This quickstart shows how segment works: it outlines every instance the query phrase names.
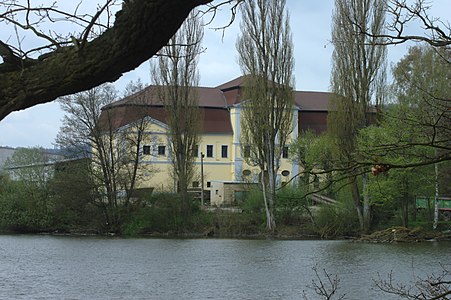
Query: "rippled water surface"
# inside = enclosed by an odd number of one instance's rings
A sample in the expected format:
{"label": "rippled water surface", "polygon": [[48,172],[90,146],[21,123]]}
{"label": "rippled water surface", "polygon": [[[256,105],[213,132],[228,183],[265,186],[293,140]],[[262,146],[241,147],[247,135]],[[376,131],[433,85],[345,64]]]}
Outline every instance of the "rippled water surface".
{"label": "rippled water surface", "polygon": [[346,295],[346,299],[395,299],[375,289],[373,281],[379,275],[386,277],[392,270],[396,278],[406,282],[426,274],[440,271],[440,263],[449,265],[451,261],[451,243],[393,244],[386,245],[353,243],[346,241],[284,241],[262,240],[206,239],[130,239],[87,237],[24,236],[7,236],[0,236],[0,299],[303,299],[303,290],[310,299],[318,299],[309,287],[315,276],[312,267],[316,266],[340,277],[339,292]]}

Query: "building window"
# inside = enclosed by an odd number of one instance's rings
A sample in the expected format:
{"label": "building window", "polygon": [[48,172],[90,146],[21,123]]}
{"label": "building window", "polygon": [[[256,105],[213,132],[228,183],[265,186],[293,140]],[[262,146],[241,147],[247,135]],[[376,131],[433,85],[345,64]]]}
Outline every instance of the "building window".
{"label": "building window", "polygon": [[289,176],[290,172],[291,171],[285,170],[284,169],[281,173],[281,175],[285,177]]}
{"label": "building window", "polygon": [[243,151],[243,157],[246,158],[250,157],[250,146],[248,145],[246,146],[244,146]]}
{"label": "building window", "polygon": [[143,148],[143,154],[146,155],[150,155],[151,153],[151,147],[148,145],[144,145]]}
{"label": "building window", "polygon": [[319,189],[320,185],[320,181],[318,176],[315,176],[313,184],[315,189]]}
{"label": "building window", "polygon": [[193,150],[193,157],[198,157],[199,155],[199,145],[194,145]]}
{"label": "building window", "polygon": [[198,188],[199,186],[199,182],[197,181],[193,181],[192,184],[193,189],[194,188]]}
{"label": "building window", "polygon": [[221,157],[223,158],[227,158],[228,156],[228,146],[226,145],[222,145],[221,148]]}
{"label": "building window", "polygon": [[211,186],[211,182],[208,181],[206,185],[207,188],[210,188]]}
{"label": "building window", "polygon": [[289,150],[288,146],[284,146],[282,150],[282,158],[288,158],[289,154]]}
{"label": "building window", "polygon": [[213,157],[213,145],[207,145],[207,152],[206,156],[209,157]]}
{"label": "building window", "polygon": [[165,148],[167,147],[163,146],[158,146],[158,155],[161,156],[165,156]]}

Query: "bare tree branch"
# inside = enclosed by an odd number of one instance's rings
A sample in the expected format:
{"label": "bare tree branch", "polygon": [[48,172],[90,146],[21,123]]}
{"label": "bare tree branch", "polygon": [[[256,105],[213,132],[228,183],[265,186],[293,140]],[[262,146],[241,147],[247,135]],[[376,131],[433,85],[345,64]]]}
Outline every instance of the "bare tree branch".
{"label": "bare tree branch", "polygon": [[[23,64],[11,63],[11,47],[2,46],[2,58],[7,56],[7,60],[0,64],[0,120],[13,111],[24,109],[40,103],[45,103],[53,100],[60,96],[66,95],[89,89],[102,83],[116,81],[123,73],[135,68],[158,52],[167,43],[194,7],[210,3],[212,0],[137,0],[124,2],[121,8],[116,10],[114,24],[108,25],[112,12],[109,8],[121,1],[105,0],[107,5],[101,6],[99,10],[103,12],[107,20],[105,24],[101,24],[97,15],[91,16],[84,14],[71,14],[57,9],[52,6],[27,7],[11,0],[0,3],[0,25],[8,27],[27,28],[31,26],[37,30],[36,23],[43,18],[50,22],[70,22],[81,25],[83,29],[92,28],[83,32],[81,36],[83,44],[81,51],[79,42],[74,34],[52,36],[40,31],[38,37],[44,38],[49,44],[38,46],[33,50],[22,49],[21,44],[17,45],[15,55],[23,60]],[[28,55],[33,56],[37,51],[45,53],[39,59],[27,60]],[[15,18],[20,13],[23,19]],[[98,28],[94,35],[93,31],[94,27]],[[43,33],[47,37],[40,37]]]}
{"label": "bare tree branch", "polygon": [[91,21],[88,25],[84,30],[84,34],[82,34],[82,41],[80,47],[80,49],[84,48],[85,45],[88,40],[89,35],[93,26],[97,24],[96,22],[100,17],[102,13],[110,7],[110,5],[115,1],[113,0],[108,0],[103,7],[101,7],[93,17]]}
{"label": "bare tree branch", "polygon": [[238,10],[240,5],[246,1],[247,0],[229,0],[227,1],[223,1],[217,4],[208,4],[207,7],[208,7],[205,11],[200,10],[199,12],[204,15],[211,13],[211,16],[209,20],[205,25],[207,25],[207,26],[212,23],[217,14],[221,9],[221,7],[225,6],[229,6],[228,9],[230,9],[231,13],[230,19],[228,23],[220,27],[214,28],[216,30],[223,30],[230,26],[235,20]]}
{"label": "bare tree branch", "polygon": [[447,296],[451,295],[451,283],[449,279],[451,275],[450,271],[441,264],[442,271],[438,274],[432,274],[424,278],[419,278],[412,284],[404,284],[396,281],[393,271],[388,274],[388,279],[383,279],[379,273],[378,275],[378,279],[373,281],[378,289],[386,293],[399,296],[405,299],[430,300],[443,299],[449,299]]}
{"label": "bare tree branch", "polygon": [[[366,28],[351,19],[350,20],[359,28],[360,32],[372,38],[378,38],[377,45],[392,45],[401,44],[409,41],[424,42],[436,47],[442,47],[451,45],[451,27],[449,22],[443,21],[437,18],[433,18],[429,14],[430,7],[425,0],[417,0],[413,3],[409,5],[406,0],[388,0],[387,13],[391,17],[391,21],[387,24],[387,30],[393,34],[387,33],[383,34],[379,33],[372,33]],[[418,35],[406,34],[406,26],[418,21],[424,31],[424,35]]]}
{"label": "bare tree branch", "polygon": [[[309,288],[313,289],[318,297],[319,295],[323,299],[329,300],[336,299],[340,300],[345,299],[345,294],[341,295],[337,295],[340,280],[337,275],[333,276],[326,271],[326,269],[322,269],[322,275],[318,270],[318,266],[316,265],[311,269],[314,271],[316,279],[312,279],[312,284]],[[307,298],[304,291],[304,299],[308,299]],[[336,298],[333,296],[337,296]]]}

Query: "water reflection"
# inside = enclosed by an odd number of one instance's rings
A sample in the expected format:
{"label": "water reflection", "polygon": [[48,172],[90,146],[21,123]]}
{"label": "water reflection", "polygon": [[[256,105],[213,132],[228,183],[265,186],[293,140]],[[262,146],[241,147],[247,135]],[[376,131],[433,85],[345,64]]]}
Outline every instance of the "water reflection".
{"label": "water reflection", "polygon": [[311,268],[315,265],[341,277],[340,291],[346,294],[348,299],[360,299],[364,296],[369,299],[391,299],[386,295],[380,296],[380,292],[371,288],[378,273],[384,275],[393,270],[398,277],[404,280],[411,280],[414,269],[417,276],[438,270],[440,262],[451,262],[450,243],[401,244],[379,245],[354,243],[345,241],[284,241],[262,240],[224,240],[202,239],[196,240],[164,239],[108,239],[93,237],[82,238],[41,236],[0,236],[0,299],[242,299],[302,299],[303,289],[314,299],[318,299],[307,287],[315,276]]}

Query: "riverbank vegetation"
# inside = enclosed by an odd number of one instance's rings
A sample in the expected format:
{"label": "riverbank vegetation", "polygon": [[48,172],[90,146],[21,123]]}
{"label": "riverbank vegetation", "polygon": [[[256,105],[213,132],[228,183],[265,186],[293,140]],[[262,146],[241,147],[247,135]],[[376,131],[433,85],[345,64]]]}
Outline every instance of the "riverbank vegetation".
{"label": "riverbank vegetation", "polygon": [[[92,180],[90,160],[61,163],[51,172],[40,164],[32,164],[33,159],[39,161],[38,148],[15,152],[9,163],[25,162],[30,166],[0,177],[0,231],[19,233],[110,234],[126,235],[216,237],[261,237],[269,235],[276,238],[356,238],[362,235],[356,210],[352,201],[352,188],[339,180],[340,174],[329,174],[320,181],[303,179],[277,190],[274,212],[278,225],[276,232],[267,233],[262,191],[256,188],[248,192],[246,197],[234,207],[217,208],[201,205],[199,199],[192,199],[192,214],[184,214],[181,196],[173,193],[149,192],[118,200],[118,206],[108,206],[108,199],[102,200],[101,187]],[[434,196],[435,184],[433,168],[425,166],[411,170],[391,170],[388,176],[370,176],[367,191],[372,201],[371,232],[385,230],[392,236],[390,229],[395,226],[433,230],[434,208],[417,209],[415,205],[415,195]],[[324,145],[324,136],[311,140],[306,163],[316,155],[317,145]],[[334,203],[324,204],[316,203],[312,195],[319,191],[334,199]],[[435,232],[451,230],[451,223],[442,217]],[[111,215],[118,216],[115,225],[111,226]],[[400,178],[409,182],[405,189],[400,183]],[[436,235],[422,233],[423,236],[431,237]],[[420,237],[410,240],[425,240]],[[319,157],[329,157],[323,153]],[[379,237],[372,240],[379,241]]]}
{"label": "riverbank vegetation", "polygon": [[[381,0],[370,1],[371,5],[353,5],[350,1],[337,0],[332,34],[334,47],[332,89],[335,94],[328,120],[328,131],[320,135],[309,131],[300,131],[296,141],[290,141],[290,156],[301,171],[283,184],[276,174],[280,149],[274,148],[288,142],[280,133],[282,125],[270,131],[271,137],[259,138],[265,146],[250,140],[255,149],[265,153],[257,164],[261,170],[261,188],[249,192],[244,200],[229,207],[218,209],[201,205],[198,199],[190,198],[184,192],[176,194],[156,192],[136,193],[141,176],[154,176],[152,166],[138,173],[144,131],[147,119],[145,114],[139,114],[136,121],[122,132],[122,143],[131,147],[117,147],[117,135],[108,112],[101,117],[102,106],[106,112],[110,104],[117,99],[117,92],[112,86],[106,85],[60,99],[61,106],[67,113],[56,143],[63,148],[75,150],[84,157],[55,164],[53,171],[39,154],[39,149],[23,149],[15,153],[5,166],[8,171],[0,175],[0,230],[11,232],[110,233],[126,235],[180,235],[203,236],[271,236],[297,238],[315,237],[320,238],[357,237],[377,231],[391,230],[395,226],[450,232],[450,207],[439,207],[437,199],[451,196],[450,100],[451,86],[449,38],[438,26],[428,26],[440,39],[424,37],[425,45],[411,47],[406,55],[393,68],[393,83],[385,84],[385,49],[381,46],[399,39],[386,35],[380,29],[385,27]],[[426,8],[415,11],[400,5],[394,12],[407,9],[407,15],[427,22]],[[274,92],[291,82],[289,73],[286,82],[272,82]],[[143,85],[136,83],[129,86],[124,96],[141,89]],[[421,208],[415,203],[419,196],[426,200]],[[285,104],[265,105],[265,107],[292,107]],[[378,17],[370,27],[368,16]],[[253,74],[259,78],[270,79],[266,74]],[[361,66],[366,66],[360,77],[356,75]],[[366,61],[368,54],[376,55],[373,60]],[[317,201],[324,196],[333,201]],[[374,28],[375,32],[365,32],[366,28]],[[255,128],[268,129],[267,124]],[[243,39],[243,51],[248,45]],[[254,98],[261,100],[258,92]]]}
{"label": "riverbank vegetation", "polygon": [[[179,194],[165,193],[152,193],[133,200],[128,207],[119,205],[115,214],[121,216],[121,223],[116,231],[112,231],[108,223],[108,216],[105,212],[106,208],[97,199],[87,175],[82,171],[84,166],[82,164],[69,166],[59,172],[43,186],[34,181],[12,180],[6,175],[0,178],[2,188],[0,192],[0,231],[14,233],[100,234],[117,234],[127,236],[138,236],[227,237],[245,237],[256,238],[269,236],[265,226],[266,222],[261,191],[257,189],[250,191],[245,199],[235,207],[217,208],[206,206],[202,207],[197,199],[192,200],[192,212],[188,217],[183,212],[182,200]],[[337,205],[314,205],[301,186],[295,187],[286,187],[278,191],[275,212],[275,217],[280,225],[270,236],[276,238],[292,238],[296,239],[311,238],[355,238],[361,236],[358,218],[350,196],[350,190],[344,188],[336,194]],[[392,202],[381,203],[376,207],[372,224],[373,230],[380,230],[402,225],[401,207]],[[417,211],[413,205],[409,208],[410,219],[407,225],[413,228],[421,227],[426,230],[432,229],[433,216],[431,211]],[[428,237],[437,236],[437,232],[450,230],[451,222],[441,221],[435,234],[422,234]]]}

